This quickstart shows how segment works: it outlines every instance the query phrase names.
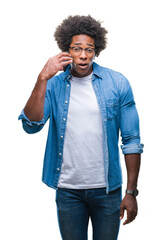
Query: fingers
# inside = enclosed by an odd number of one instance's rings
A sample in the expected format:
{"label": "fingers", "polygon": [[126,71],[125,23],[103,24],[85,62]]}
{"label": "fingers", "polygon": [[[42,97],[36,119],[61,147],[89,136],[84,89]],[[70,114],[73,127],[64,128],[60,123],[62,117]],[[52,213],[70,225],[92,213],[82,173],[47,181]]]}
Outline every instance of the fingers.
{"label": "fingers", "polygon": [[124,212],[126,209],[127,213],[127,218],[124,222],[123,225],[129,224],[130,223],[136,218],[138,209],[136,199],[134,197],[130,197],[128,196],[124,198],[121,204],[120,209],[120,220],[122,220],[124,216]]}
{"label": "fingers", "polygon": [[66,65],[69,61],[70,63],[74,60],[70,57],[62,57],[59,59],[60,63],[63,63],[61,64]]}
{"label": "fingers", "polygon": [[63,67],[72,63],[73,61],[72,57],[71,56],[68,52],[62,52],[57,55],[59,64],[60,64],[60,70],[63,70]]}
{"label": "fingers", "polygon": [[123,224],[124,225],[125,225],[133,221],[134,220],[133,213],[128,211],[127,209],[127,218]]}
{"label": "fingers", "polygon": [[120,220],[122,220],[124,216],[124,209],[121,205],[120,210]]}
{"label": "fingers", "polygon": [[63,66],[67,65],[73,62],[73,60],[71,56],[68,52],[62,52],[58,54],[57,55],[50,58],[50,66],[51,64],[52,68],[56,68],[57,71],[63,70]]}
{"label": "fingers", "polygon": [[134,209],[127,209],[127,218],[123,224],[124,225],[131,223],[136,217],[137,215],[137,211],[134,207]]}
{"label": "fingers", "polygon": [[73,62],[73,60],[71,56],[68,52],[62,52],[48,59],[48,61],[47,61],[39,75],[43,78],[41,79],[45,79],[47,80],[53,77],[58,71],[63,70],[63,66],[68,65]]}
{"label": "fingers", "polygon": [[72,63],[73,61],[73,59],[72,58],[68,59],[70,58],[64,58],[66,57],[62,58],[60,63],[61,67],[60,70],[63,70],[63,67]]}
{"label": "fingers", "polygon": [[66,57],[71,57],[71,54],[67,52],[60,52],[57,56],[59,60],[60,58],[65,56]]}

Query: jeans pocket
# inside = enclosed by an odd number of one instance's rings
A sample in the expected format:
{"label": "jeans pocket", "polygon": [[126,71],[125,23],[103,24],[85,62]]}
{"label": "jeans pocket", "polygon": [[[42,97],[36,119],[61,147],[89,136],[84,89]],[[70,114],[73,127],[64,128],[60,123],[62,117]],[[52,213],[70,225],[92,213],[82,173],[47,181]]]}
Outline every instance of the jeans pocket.
{"label": "jeans pocket", "polygon": [[114,119],[117,114],[118,103],[118,99],[107,99],[106,102],[106,107],[107,115],[107,119],[110,120]]}

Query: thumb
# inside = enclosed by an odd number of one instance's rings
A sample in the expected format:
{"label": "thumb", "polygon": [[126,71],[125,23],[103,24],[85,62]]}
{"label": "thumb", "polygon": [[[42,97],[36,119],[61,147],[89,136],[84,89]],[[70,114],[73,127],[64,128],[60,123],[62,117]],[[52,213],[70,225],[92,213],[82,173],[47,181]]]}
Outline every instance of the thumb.
{"label": "thumb", "polygon": [[122,205],[120,208],[120,220],[122,220],[124,216],[124,207]]}

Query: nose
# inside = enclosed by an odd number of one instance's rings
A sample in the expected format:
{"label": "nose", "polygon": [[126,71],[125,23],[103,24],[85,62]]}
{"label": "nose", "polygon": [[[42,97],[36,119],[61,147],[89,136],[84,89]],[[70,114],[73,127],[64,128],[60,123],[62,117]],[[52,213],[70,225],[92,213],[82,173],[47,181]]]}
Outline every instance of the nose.
{"label": "nose", "polygon": [[84,49],[81,51],[80,58],[82,59],[86,59],[87,57],[85,50]]}

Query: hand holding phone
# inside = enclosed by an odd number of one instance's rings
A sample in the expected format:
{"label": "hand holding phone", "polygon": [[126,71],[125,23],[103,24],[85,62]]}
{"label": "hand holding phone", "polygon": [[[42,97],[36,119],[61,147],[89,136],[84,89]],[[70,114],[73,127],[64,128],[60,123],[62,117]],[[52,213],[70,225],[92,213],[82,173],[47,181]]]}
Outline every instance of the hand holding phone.
{"label": "hand holding phone", "polygon": [[48,80],[49,79],[55,75],[58,71],[60,71],[64,70],[64,68],[66,69],[68,65],[72,63],[73,61],[70,54],[66,52],[62,52],[58,54],[57,55],[50,58],[45,65],[42,70],[40,74],[42,78],[44,78]]}

